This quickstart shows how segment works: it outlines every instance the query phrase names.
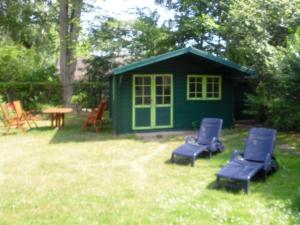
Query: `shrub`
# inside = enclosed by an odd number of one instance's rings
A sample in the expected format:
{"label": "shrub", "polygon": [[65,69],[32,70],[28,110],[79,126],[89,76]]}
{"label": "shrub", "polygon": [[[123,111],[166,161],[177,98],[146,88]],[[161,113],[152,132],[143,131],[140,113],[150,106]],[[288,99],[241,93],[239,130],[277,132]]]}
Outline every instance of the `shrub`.
{"label": "shrub", "polygon": [[88,97],[86,93],[80,92],[82,93],[76,94],[78,95],[73,95],[71,99],[71,104],[72,104],[76,107],[76,111],[79,112],[80,112],[82,108],[86,106],[87,104]]}

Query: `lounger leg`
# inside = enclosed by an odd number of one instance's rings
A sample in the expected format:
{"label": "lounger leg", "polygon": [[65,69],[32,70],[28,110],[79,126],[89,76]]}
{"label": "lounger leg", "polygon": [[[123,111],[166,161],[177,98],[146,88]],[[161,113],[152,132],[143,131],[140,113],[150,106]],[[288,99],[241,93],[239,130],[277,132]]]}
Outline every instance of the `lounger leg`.
{"label": "lounger leg", "polygon": [[220,188],[220,177],[218,176],[217,175],[216,186],[217,189]]}
{"label": "lounger leg", "polygon": [[171,158],[171,162],[174,163],[175,163],[175,156],[172,152]]}
{"label": "lounger leg", "polygon": [[244,191],[247,195],[249,191],[250,180],[248,180],[244,182]]}
{"label": "lounger leg", "polygon": [[191,166],[194,167],[195,161],[195,156],[194,156],[191,161]]}

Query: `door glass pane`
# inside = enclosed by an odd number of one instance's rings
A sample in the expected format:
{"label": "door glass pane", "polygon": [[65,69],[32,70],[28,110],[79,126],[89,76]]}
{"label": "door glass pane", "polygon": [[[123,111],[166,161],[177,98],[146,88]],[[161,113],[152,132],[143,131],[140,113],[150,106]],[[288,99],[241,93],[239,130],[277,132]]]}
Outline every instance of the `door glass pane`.
{"label": "door glass pane", "polygon": [[145,86],[144,89],[144,95],[150,95],[151,91],[151,87],[149,86]]}
{"label": "door glass pane", "polygon": [[156,86],[156,94],[158,95],[162,95],[163,93],[163,86]]}
{"label": "door glass pane", "polygon": [[171,80],[170,77],[166,76],[165,76],[163,80],[164,87],[165,86],[169,86],[171,84]]}
{"label": "door glass pane", "polygon": [[150,105],[151,101],[151,97],[149,96],[144,96],[144,105]]}
{"label": "door glass pane", "polygon": [[151,78],[149,77],[144,77],[144,85],[149,85],[150,87],[151,83]]}
{"label": "door glass pane", "polygon": [[161,96],[156,96],[156,104],[163,104],[163,97]]}
{"label": "door glass pane", "polygon": [[170,86],[166,86],[165,88],[164,86],[164,95],[170,95]]}
{"label": "door glass pane", "polygon": [[162,77],[156,77],[156,85],[162,85],[163,84]]}
{"label": "door glass pane", "polygon": [[138,105],[142,105],[143,103],[143,97],[136,97],[135,100],[135,104]]}
{"label": "door glass pane", "polygon": [[171,103],[170,98],[170,96],[165,96],[164,99],[164,104],[170,104]]}

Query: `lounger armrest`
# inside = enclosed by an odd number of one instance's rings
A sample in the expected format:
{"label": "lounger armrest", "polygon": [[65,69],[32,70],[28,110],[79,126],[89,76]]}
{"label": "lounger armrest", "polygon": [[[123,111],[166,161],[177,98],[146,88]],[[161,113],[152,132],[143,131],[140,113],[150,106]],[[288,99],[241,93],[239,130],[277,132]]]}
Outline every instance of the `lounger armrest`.
{"label": "lounger armrest", "polygon": [[231,161],[233,161],[235,158],[239,157],[243,157],[243,152],[239,150],[234,150],[232,153],[231,157]]}
{"label": "lounger armrest", "polygon": [[215,137],[214,136],[210,144],[209,149],[211,151],[222,151],[226,148],[225,147],[221,141]]}
{"label": "lounger armrest", "polygon": [[264,171],[268,172],[269,171],[271,170],[272,162],[272,158],[270,153],[268,153],[265,160],[264,165]]}
{"label": "lounger armrest", "polygon": [[197,144],[197,138],[192,136],[187,136],[185,139],[185,143],[193,144]]}

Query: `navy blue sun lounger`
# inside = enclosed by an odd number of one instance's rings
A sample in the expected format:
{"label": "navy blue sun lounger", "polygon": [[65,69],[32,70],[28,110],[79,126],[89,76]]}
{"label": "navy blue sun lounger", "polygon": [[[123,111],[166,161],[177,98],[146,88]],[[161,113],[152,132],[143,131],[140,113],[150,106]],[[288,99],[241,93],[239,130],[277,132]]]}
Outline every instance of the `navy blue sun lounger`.
{"label": "navy blue sun lounger", "polygon": [[174,162],[176,157],[183,157],[191,159],[191,165],[194,166],[195,160],[199,155],[205,151],[208,153],[210,158],[213,152],[221,151],[220,152],[224,150],[224,146],[220,140],[220,136],[222,128],[223,120],[216,118],[206,118],[202,119],[200,128],[197,137],[190,137],[186,138],[186,143],[182,145],[176,149],[172,152],[171,161]]}
{"label": "navy blue sun lounger", "polygon": [[230,163],[223,167],[217,175],[217,186],[220,187],[222,178],[228,181],[223,184],[226,186],[241,186],[247,194],[248,193],[250,181],[257,173],[262,171],[264,174],[264,179],[266,179],[268,173],[272,172],[277,170],[278,165],[273,153],[275,147],[276,137],[276,129],[258,128],[251,128],[249,133],[244,152],[243,153],[237,150],[233,151],[232,157]]}

